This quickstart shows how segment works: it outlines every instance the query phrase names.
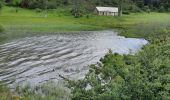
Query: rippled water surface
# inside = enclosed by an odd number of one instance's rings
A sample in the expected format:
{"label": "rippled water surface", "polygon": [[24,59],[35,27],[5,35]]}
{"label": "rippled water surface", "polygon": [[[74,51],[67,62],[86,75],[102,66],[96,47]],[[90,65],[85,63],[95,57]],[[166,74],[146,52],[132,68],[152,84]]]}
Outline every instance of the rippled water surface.
{"label": "rippled water surface", "polygon": [[33,84],[37,84],[47,82],[45,81],[51,80],[56,81],[61,79],[59,76],[61,75],[68,78],[75,79],[79,79],[84,77],[84,74],[88,72],[88,65],[96,62],[107,53],[109,48],[118,53],[123,54],[127,54],[130,52],[137,52],[143,45],[147,44],[147,41],[143,39],[127,38],[121,36],[117,36],[117,33],[110,31],[102,31],[100,32],[91,32],[71,33],[67,33],[48,35],[29,37],[19,39],[0,45],[0,80],[10,84],[18,84],[26,82]]}

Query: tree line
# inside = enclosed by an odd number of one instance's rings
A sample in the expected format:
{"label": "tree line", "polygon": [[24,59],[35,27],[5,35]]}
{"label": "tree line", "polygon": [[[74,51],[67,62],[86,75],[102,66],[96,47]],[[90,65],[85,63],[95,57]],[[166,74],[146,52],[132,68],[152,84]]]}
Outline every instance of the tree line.
{"label": "tree line", "polygon": [[14,6],[19,7],[31,9],[37,9],[41,10],[50,9],[56,9],[62,7],[66,9],[71,9],[70,12],[76,17],[80,17],[86,14],[89,14],[94,12],[96,6],[111,6],[118,7],[119,9],[119,15],[121,16],[122,13],[127,14],[131,13],[132,12],[140,12],[144,11],[149,13],[151,11],[166,12],[170,12],[170,1],[168,0],[0,0],[0,8],[2,8],[2,5]]}
{"label": "tree line", "polygon": [[33,9],[38,8],[43,9],[47,8],[51,9],[55,9],[61,6],[77,6],[86,11],[92,11],[95,7],[96,6],[120,6],[120,4],[122,5],[122,9],[135,12],[143,10],[151,9],[150,10],[163,12],[166,11],[170,11],[170,0],[0,0],[1,1],[5,2],[7,5],[23,7],[24,8],[28,8]]}

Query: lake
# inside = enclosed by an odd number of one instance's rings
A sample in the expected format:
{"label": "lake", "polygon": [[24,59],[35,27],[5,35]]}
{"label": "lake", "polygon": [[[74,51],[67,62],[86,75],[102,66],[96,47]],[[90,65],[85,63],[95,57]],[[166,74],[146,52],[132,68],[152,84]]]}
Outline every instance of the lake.
{"label": "lake", "polygon": [[148,43],[145,39],[130,38],[126,38],[122,36],[117,36],[118,32],[108,31],[95,31],[93,32],[78,32],[49,34],[45,34],[36,36],[28,37],[12,40],[0,45],[0,81],[3,81],[10,85],[29,83],[33,85],[36,85],[44,83],[50,80],[57,81],[61,80],[60,75],[70,79],[82,79],[89,69],[88,65],[98,62],[100,58],[104,56],[110,48],[114,53],[125,54],[129,54],[129,53],[133,54],[139,51],[143,45]]}

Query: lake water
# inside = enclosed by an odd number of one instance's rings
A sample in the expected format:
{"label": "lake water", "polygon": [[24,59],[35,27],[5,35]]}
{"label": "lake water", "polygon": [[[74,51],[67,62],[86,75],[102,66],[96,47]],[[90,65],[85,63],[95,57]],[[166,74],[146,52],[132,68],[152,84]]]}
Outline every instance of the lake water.
{"label": "lake water", "polygon": [[50,80],[55,81],[61,80],[60,75],[72,79],[79,79],[83,78],[86,73],[87,73],[89,68],[88,65],[96,63],[102,57],[108,52],[108,48],[113,50],[111,51],[122,54],[135,53],[140,50],[142,46],[148,43],[146,40],[142,39],[131,38],[127,38],[120,36],[118,36],[116,32],[108,31],[101,31],[99,32],[90,32],[70,33],[66,33],[37,36],[22,38],[11,41],[4,44],[0,45],[0,81],[4,81],[10,85],[28,83],[35,85],[43,83]]}

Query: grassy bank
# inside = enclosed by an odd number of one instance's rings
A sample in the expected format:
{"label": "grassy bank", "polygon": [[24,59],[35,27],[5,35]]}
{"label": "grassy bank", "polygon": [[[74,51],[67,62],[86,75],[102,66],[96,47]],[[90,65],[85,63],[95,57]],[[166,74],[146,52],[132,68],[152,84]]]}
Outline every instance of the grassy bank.
{"label": "grassy bank", "polygon": [[150,33],[148,34],[154,33],[158,30],[165,30],[169,25],[170,27],[170,14],[166,13],[149,13],[151,14],[145,13],[138,13],[127,15],[121,16],[123,17],[102,16],[91,15],[82,17],[83,18],[75,18],[71,16],[68,9],[47,10],[47,14],[45,11],[39,12],[35,10],[29,10],[20,8],[8,7],[4,7],[1,12],[0,15],[0,22],[4,27],[7,31],[4,33],[9,33],[4,36],[10,37],[12,33],[12,37],[18,36],[20,35],[24,35],[28,33],[32,33],[34,32],[39,33],[55,32],[76,31],[82,31],[101,30],[110,29],[121,28],[126,29],[126,31],[121,33],[126,36],[136,37],[143,36],[143,34]]}
{"label": "grassy bank", "polygon": [[[65,31],[78,31],[95,30],[96,30],[102,27],[100,27],[91,25],[82,24],[78,22],[79,21],[72,16],[64,14],[66,13],[70,13],[68,11],[66,12],[59,9],[57,10],[48,10],[46,14],[46,11],[38,12],[35,10],[29,10],[20,8],[8,7],[4,7],[0,15],[0,22],[3,24],[7,31],[25,31],[30,32],[28,31],[35,32],[48,32]],[[47,18],[46,16],[47,14]]]}

